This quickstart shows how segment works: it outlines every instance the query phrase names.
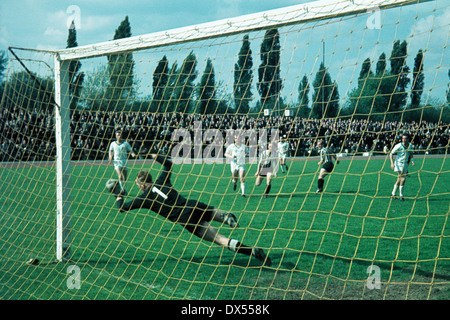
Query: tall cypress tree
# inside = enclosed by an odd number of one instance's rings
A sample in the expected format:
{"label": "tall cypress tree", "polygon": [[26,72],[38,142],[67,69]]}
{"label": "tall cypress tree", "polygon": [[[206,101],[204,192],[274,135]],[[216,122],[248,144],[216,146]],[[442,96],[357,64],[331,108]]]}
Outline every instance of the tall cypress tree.
{"label": "tall cypress tree", "polygon": [[[109,84],[106,93],[107,98],[111,101],[108,109],[113,110],[123,110],[127,103],[134,94],[133,86],[134,82],[134,62],[132,53],[127,52],[125,53],[113,54],[108,56]],[[127,15],[115,31],[114,40],[115,40],[131,37],[131,28],[128,17]]]}
{"label": "tall cypress tree", "polygon": [[191,112],[192,110],[191,102],[193,97],[195,86],[194,82],[197,77],[197,72],[196,68],[198,63],[195,55],[192,50],[185,59],[179,71],[176,82],[174,93],[173,95],[175,99],[176,104],[175,111],[180,112]]}
{"label": "tall cypress tree", "polygon": [[163,99],[162,108],[159,110],[162,112],[174,112],[177,104],[177,98],[175,94],[175,90],[178,82],[178,76],[179,72],[178,67],[178,63],[175,61],[170,68],[168,74],[168,80],[165,89],[163,93]]}
{"label": "tall cypress tree", "polygon": [[308,98],[310,88],[309,85],[306,75],[304,75],[298,87],[299,100],[298,105],[299,103],[297,115],[304,118],[308,118],[309,116],[310,111],[309,104],[309,96]]}
{"label": "tall cypress tree", "polygon": [[396,82],[392,96],[390,102],[389,111],[397,111],[402,110],[405,106],[407,97],[406,88],[410,81],[409,77],[408,79],[409,68],[406,64],[407,52],[407,45],[406,41],[400,42],[399,40],[394,43],[391,55],[390,60],[391,71],[390,72]]}
{"label": "tall cypress tree", "polygon": [[158,63],[153,73],[153,81],[152,86],[153,90],[152,105],[152,110],[160,110],[164,102],[163,98],[164,96],[164,92],[166,89],[168,82],[169,74],[168,76],[169,66],[168,58],[164,55],[162,59]]}
{"label": "tall cypress tree", "polygon": [[313,117],[320,119],[326,117],[333,117],[337,115],[339,107],[339,99],[338,90],[336,82],[332,82],[331,77],[329,73],[322,62],[317,73],[315,78],[313,82],[313,86],[314,90],[313,97],[312,113]]}
{"label": "tall cypress tree", "polygon": [[238,55],[238,59],[234,69],[234,97],[236,112],[246,114],[249,112],[251,99],[252,99],[251,85],[253,80],[253,75],[252,71],[253,65],[252,51],[250,45],[249,36],[245,35],[243,39],[241,48]]}
{"label": "tall cypress tree", "polygon": [[3,93],[5,89],[5,82],[3,81],[4,77],[4,71],[6,70],[7,60],[6,56],[5,51],[0,51],[0,97],[3,97]]}
{"label": "tall cypress tree", "polygon": [[370,76],[374,74],[373,73],[371,70],[371,62],[370,58],[367,58],[363,63],[361,67],[360,73],[358,79],[358,86],[360,86],[364,85],[365,80]]}
{"label": "tall cypress tree", "polygon": [[280,56],[281,50],[279,37],[279,33],[277,29],[271,29],[266,31],[264,38],[261,44],[260,55],[261,63],[258,69],[258,89],[261,99],[261,104],[263,108],[274,108],[282,88],[282,81],[280,75]]}
{"label": "tall cypress tree", "polygon": [[[450,107],[450,82],[449,80],[448,88],[446,94],[446,98],[447,106]],[[448,75],[450,81],[450,70],[449,68]]]}
{"label": "tall cypress tree", "polygon": [[[69,68],[68,72],[69,76],[69,92],[71,96],[70,104],[70,108],[73,109],[77,106],[80,96],[84,79],[84,73],[79,71],[81,68],[81,63],[77,60],[72,60],[69,64]],[[68,31],[67,45],[66,48],[73,48],[78,46],[77,39],[77,35],[75,23],[73,20]]]}
{"label": "tall cypress tree", "polygon": [[387,65],[385,52],[384,54],[384,52],[381,54],[380,55],[378,61],[377,61],[375,74],[378,76],[383,76],[385,73]]}
{"label": "tall cypress tree", "polygon": [[411,97],[411,107],[418,107],[420,104],[421,96],[423,92],[424,86],[423,60],[424,56],[423,55],[423,51],[420,49],[417,54],[414,61],[413,78]]}
{"label": "tall cypress tree", "polygon": [[200,82],[198,89],[199,105],[199,114],[214,114],[216,111],[217,102],[215,98],[215,92],[216,88],[215,79],[215,73],[213,65],[211,59],[208,58],[206,66],[202,76]]}
{"label": "tall cypress tree", "polygon": [[4,77],[4,71],[6,70],[7,62],[7,58],[5,52],[6,51],[0,51],[0,83],[3,79]]}

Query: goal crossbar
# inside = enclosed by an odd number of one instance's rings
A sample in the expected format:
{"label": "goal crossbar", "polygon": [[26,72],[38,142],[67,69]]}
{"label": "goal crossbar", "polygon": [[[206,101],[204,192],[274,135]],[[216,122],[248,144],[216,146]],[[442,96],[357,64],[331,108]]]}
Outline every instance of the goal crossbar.
{"label": "goal crossbar", "polygon": [[79,59],[123,52],[131,50],[139,50],[177,44],[184,42],[203,40],[221,36],[243,33],[250,31],[260,30],[325,19],[337,18],[366,12],[372,9],[385,9],[431,1],[429,0],[321,0],[313,2],[286,7],[243,16],[179,28],[116,40],[61,50],[57,51],[60,61]]}

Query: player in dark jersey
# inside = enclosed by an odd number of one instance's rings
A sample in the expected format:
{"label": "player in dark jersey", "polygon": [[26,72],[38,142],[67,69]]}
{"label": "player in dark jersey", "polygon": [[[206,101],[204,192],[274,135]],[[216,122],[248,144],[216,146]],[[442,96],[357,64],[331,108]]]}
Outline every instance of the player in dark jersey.
{"label": "player in dark jersey", "polygon": [[334,162],[335,160],[337,165],[339,162],[339,160],[337,160],[336,155],[331,152],[330,148],[325,147],[324,141],[323,140],[319,140],[318,142],[318,146],[320,158],[318,165],[321,166],[318,179],[318,188],[316,192],[317,193],[322,193],[323,191],[324,180],[325,176],[332,172],[334,168]]}
{"label": "player in dark jersey", "polygon": [[218,230],[211,226],[210,222],[215,221],[227,224],[231,227],[238,227],[237,219],[234,214],[226,212],[196,200],[187,199],[179,193],[172,185],[170,180],[171,176],[172,162],[168,159],[162,156],[151,154],[150,157],[163,166],[163,170],[156,181],[153,182],[151,174],[147,171],[140,171],[137,176],[135,181],[142,194],[130,201],[125,202],[119,188],[116,194],[113,187],[112,191],[116,196],[116,202],[117,206],[121,212],[144,208],[152,211],[168,219],[173,222],[181,225],[187,230],[202,239],[219,245],[227,248],[234,252],[240,253],[254,257],[264,263],[264,265],[271,266],[271,259],[259,248],[247,246],[234,239],[230,239],[218,232]]}
{"label": "player in dark jersey", "polygon": [[270,143],[267,150],[263,151],[260,155],[260,157],[255,175],[256,179],[255,184],[257,186],[261,185],[262,181],[266,178],[266,188],[262,198],[266,198],[269,193],[271,189],[271,183],[272,179],[277,177],[278,164],[278,157],[272,149],[273,149],[272,143]]}

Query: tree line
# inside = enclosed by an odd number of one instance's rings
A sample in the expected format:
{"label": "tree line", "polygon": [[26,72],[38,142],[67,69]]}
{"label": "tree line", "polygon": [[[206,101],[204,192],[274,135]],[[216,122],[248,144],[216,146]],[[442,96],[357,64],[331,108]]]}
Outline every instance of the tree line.
{"label": "tree line", "polygon": [[[244,34],[234,67],[232,96],[227,95],[225,100],[221,83],[217,83],[213,62],[209,57],[201,76],[197,70],[198,62],[194,51],[190,51],[180,66],[176,61],[171,64],[166,55],[159,60],[152,74],[152,95],[146,98],[138,97],[136,90],[138,82],[135,75],[135,63],[131,52],[107,55],[107,66],[100,66],[95,73],[108,75],[88,78],[81,69],[82,61],[71,61],[69,68],[69,90],[71,97],[71,109],[83,109],[107,111],[139,111],[165,113],[176,112],[202,114],[223,114],[227,113],[250,114],[259,114],[265,109],[280,111],[291,109],[295,116],[318,119],[351,116],[355,118],[366,118],[377,121],[409,121],[420,120],[449,122],[450,89],[446,91],[445,103],[440,106],[426,106],[421,103],[425,80],[424,71],[424,53],[421,49],[416,54],[412,72],[406,62],[408,55],[406,41],[395,41],[389,58],[383,52],[375,63],[368,58],[362,63],[357,86],[349,94],[344,105],[339,97],[338,82],[333,80],[323,61],[311,82],[306,74],[302,76],[298,86],[298,98],[296,102],[286,106],[281,93],[284,84],[280,74],[282,50],[279,29],[267,29],[261,42],[259,55],[260,63],[255,69],[249,36]],[[42,108],[51,108],[48,97],[44,99],[42,91],[42,84],[52,94],[54,85],[51,79],[41,79],[37,74],[39,85],[24,71],[11,75],[9,88],[14,88],[14,82],[29,84],[25,91],[19,93],[12,90],[7,95],[25,95],[25,99],[19,99],[25,109]],[[130,22],[127,15],[115,31],[114,40],[126,38],[132,35]],[[77,47],[76,26],[72,24],[67,37],[67,48]],[[255,96],[253,85],[255,76],[258,99]],[[3,64],[0,59],[0,77],[2,69]],[[43,106],[37,105],[44,100]],[[252,105],[256,99],[256,105]]]}

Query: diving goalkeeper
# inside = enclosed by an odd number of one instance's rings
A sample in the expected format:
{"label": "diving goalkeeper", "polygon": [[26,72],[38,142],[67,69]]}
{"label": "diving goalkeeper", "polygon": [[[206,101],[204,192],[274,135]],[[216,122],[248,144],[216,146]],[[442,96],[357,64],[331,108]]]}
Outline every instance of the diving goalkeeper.
{"label": "diving goalkeeper", "polygon": [[163,170],[157,180],[153,182],[151,174],[147,171],[143,170],[138,173],[135,182],[143,193],[131,201],[125,202],[119,187],[113,186],[107,189],[116,196],[116,204],[121,212],[144,208],[152,211],[182,226],[188,231],[202,239],[219,245],[225,247],[234,252],[254,257],[262,262],[267,266],[271,266],[271,261],[261,248],[249,247],[234,239],[229,239],[217,231],[209,222],[214,221],[224,223],[233,228],[238,226],[237,220],[234,214],[226,212],[196,200],[186,199],[175,190],[170,181],[171,176],[172,162],[168,159],[162,156],[151,154],[150,157],[163,166]]}

